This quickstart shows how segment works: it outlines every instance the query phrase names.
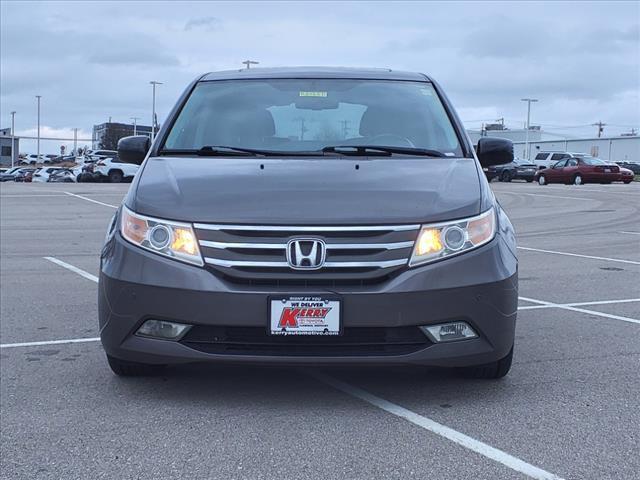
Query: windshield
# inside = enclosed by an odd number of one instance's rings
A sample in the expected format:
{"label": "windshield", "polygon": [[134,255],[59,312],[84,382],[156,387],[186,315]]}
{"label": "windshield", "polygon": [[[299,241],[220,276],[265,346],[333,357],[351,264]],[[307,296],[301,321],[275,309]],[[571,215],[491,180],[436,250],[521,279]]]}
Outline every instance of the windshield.
{"label": "windshield", "polygon": [[416,148],[436,150],[447,156],[462,156],[458,137],[436,92],[430,83],[420,82],[331,79],[268,79],[202,82],[197,85],[174,123],[162,148],[168,150],[198,150],[206,146],[221,146],[292,152],[319,151],[326,147],[338,145],[369,145]]}

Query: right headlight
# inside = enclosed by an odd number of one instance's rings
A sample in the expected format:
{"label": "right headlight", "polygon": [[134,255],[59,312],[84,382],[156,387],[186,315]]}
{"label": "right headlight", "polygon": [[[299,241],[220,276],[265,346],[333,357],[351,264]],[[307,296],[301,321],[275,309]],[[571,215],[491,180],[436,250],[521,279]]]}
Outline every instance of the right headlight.
{"label": "right headlight", "polygon": [[135,213],[122,205],[120,230],[123,237],[130,242],[149,251],[195,265],[203,266],[203,261],[199,251],[198,242],[190,224],[153,218]]}
{"label": "right headlight", "polygon": [[496,221],[495,210],[493,206],[489,210],[477,216],[466,219],[427,225],[423,225],[417,238],[409,265],[413,267],[465,252],[485,244],[494,238],[496,231]]}

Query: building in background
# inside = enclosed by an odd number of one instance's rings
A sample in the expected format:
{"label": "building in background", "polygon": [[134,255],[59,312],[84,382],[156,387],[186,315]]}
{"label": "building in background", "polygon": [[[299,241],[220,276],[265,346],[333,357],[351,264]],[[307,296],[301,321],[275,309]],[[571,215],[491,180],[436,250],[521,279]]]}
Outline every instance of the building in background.
{"label": "building in background", "polygon": [[0,129],[0,166],[4,167],[12,165],[12,155],[13,157],[14,165],[18,165],[19,161],[18,157],[19,155],[19,139],[17,136],[14,141],[15,149],[12,145],[11,128],[7,128],[3,129]]}
{"label": "building in background", "polygon": [[[583,138],[566,138],[565,136],[544,131],[539,126],[532,126],[529,132],[529,154],[528,158],[533,159],[540,152],[550,151],[583,153],[595,156],[607,161],[618,162],[628,161],[633,162],[640,162],[640,136],[627,134],[622,136]],[[511,140],[514,144],[514,153],[517,158],[527,159],[526,150],[526,129],[512,129],[500,128],[501,124],[488,124],[481,130],[466,130],[473,143],[477,144],[479,138],[483,136],[499,137]]]}
{"label": "building in background", "polygon": [[[134,135],[134,124],[127,124],[111,122],[107,122],[99,125],[94,125],[93,129],[92,144],[92,148],[95,149],[116,150],[118,141],[124,137]],[[151,136],[151,126],[137,125],[135,129],[137,135],[144,135]]]}

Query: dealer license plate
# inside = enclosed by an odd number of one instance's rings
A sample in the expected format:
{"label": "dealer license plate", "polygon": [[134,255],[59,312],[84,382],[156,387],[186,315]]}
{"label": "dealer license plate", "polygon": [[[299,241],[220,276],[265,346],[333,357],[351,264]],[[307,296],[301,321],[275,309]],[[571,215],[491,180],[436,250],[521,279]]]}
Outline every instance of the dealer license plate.
{"label": "dealer license plate", "polygon": [[341,335],[340,300],[311,296],[292,296],[284,298],[270,299],[270,334],[275,335]]}

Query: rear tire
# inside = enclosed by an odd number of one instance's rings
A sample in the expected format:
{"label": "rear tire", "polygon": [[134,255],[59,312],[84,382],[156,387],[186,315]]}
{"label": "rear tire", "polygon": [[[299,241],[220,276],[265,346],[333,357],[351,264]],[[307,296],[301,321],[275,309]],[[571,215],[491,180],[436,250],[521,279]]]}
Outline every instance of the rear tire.
{"label": "rear tire", "polygon": [[495,362],[477,366],[463,368],[462,371],[466,376],[479,379],[498,379],[507,375],[511,368],[513,356],[513,346],[508,354]]}
{"label": "rear tire", "polygon": [[159,365],[152,365],[134,362],[129,362],[107,355],[107,359],[110,367],[114,374],[121,376],[148,376],[156,374],[163,370],[163,366]]}
{"label": "rear tire", "polygon": [[123,174],[121,171],[117,170],[113,170],[109,171],[108,176],[110,183],[121,183],[123,180]]}
{"label": "rear tire", "polygon": [[629,184],[633,181],[631,180],[624,180],[623,183],[625,184]]}

